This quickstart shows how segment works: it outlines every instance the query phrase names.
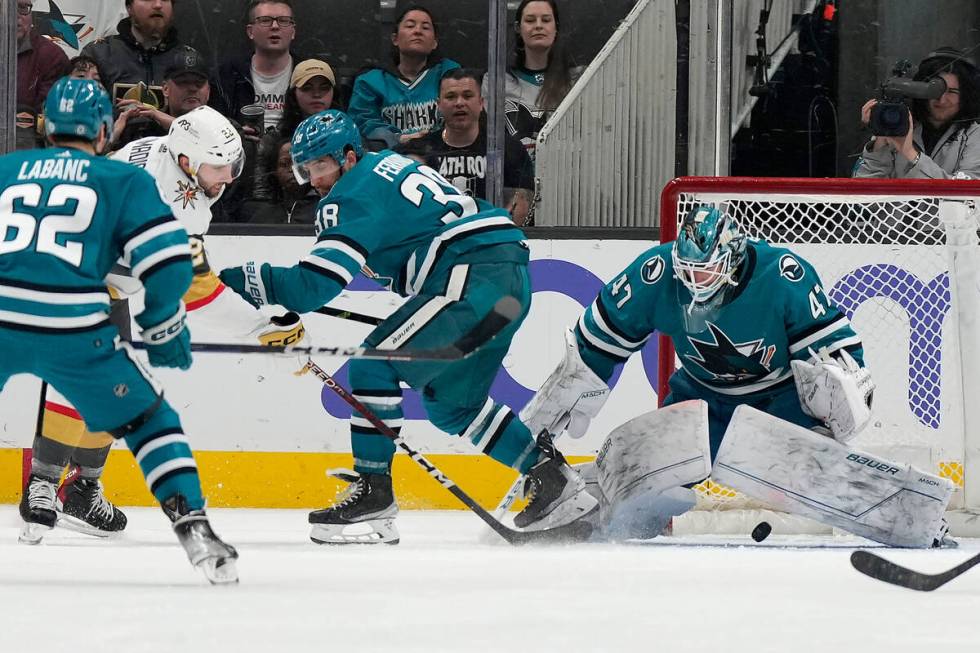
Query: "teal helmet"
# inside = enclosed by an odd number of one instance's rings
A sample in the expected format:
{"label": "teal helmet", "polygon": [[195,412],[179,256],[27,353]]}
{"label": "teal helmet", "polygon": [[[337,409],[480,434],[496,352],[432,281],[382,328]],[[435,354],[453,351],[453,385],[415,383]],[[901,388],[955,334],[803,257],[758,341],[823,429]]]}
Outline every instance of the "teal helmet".
{"label": "teal helmet", "polygon": [[745,255],[746,238],[733,218],[712,206],[700,206],[691,210],[684,219],[672,250],[672,256],[675,274],[690,292],[695,303],[703,303],[708,301],[727,285],[738,285],[733,277]]}
{"label": "teal helmet", "polygon": [[56,81],[48,93],[44,107],[44,124],[45,132],[48,137],[55,136],[75,137],[90,141],[96,141],[101,126],[105,126],[106,139],[111,135],[113,126],[113,109],[108,95],[101,85],[93,80],[76,79],[64,77]]}
{"label": "teal helmet", "polygon": [[364,154],[360,134],[352,119],[345,112],[329,109],[307,117],[295,129],[291,144],[291,153],[294,175],[300,184],[309,182],[309,175],[303,165],[329,156],[335,159],[339,165],[343,167],[347,149],[351,148],[359,159]]}

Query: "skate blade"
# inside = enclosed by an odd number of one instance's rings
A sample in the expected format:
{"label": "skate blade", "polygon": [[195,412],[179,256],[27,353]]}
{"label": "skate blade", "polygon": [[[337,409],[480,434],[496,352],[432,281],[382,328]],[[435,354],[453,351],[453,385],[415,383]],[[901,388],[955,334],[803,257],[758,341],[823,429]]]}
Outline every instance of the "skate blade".
{"label": "skate blade", "polygon": [[42,524],[30,522],[25,522],[18,537],[20,543],[31,545],[36,545],[40,543],[45,535],[52,530],[52,527]]}
{"label": "skate blade", "polygon": [[60,513],[55,526],[94,537],[108,538],[122,531],[105,531],[92,526],[81,520],[69,515]]}
{"label": "skate blade", "polygon": [[226,558],[210,557],[200,562],[196,565],[203,573],[209,582],[214,585],[220,585],[235,584],[239,582],[237,567],[235,560],[231,558]]}
{"label": "skate blade", "polygon": [[539,531],[557,528],[571,523],[594,512],[598,509],[598,501],[583,489],[570,498],[559,504],[549,513],[537,521],[524,527],[522,531]]}
{"label": "skate blade", "polygon": [[382,543],[392,545],[398,544],[400,540],[398,532],[393,519],[385,519],[383,520],[374,520],[347,525],[335,524],[313,524],[311,529],[310,538],[315,543],[325,545],[363,544],[375,544]]}

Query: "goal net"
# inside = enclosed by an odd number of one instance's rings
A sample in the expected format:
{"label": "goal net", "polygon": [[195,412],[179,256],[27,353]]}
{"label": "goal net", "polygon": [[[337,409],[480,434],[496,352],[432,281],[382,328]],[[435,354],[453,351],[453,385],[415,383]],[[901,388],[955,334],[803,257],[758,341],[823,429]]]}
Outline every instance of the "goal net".
{"label": "goal net", "polygon": [[[950,180],[782,179],[690,177],[672,180],[664,189],[661,200],[661,239],[666,242],[674,239],[680,221],[695,205],[714,205],[735,218],[748,236],[789,248],[813,264],[821,278],[826,293],[849,318],[863,341],[866,362],[876,383],[873,424],[849,444],[873,454],[914,465],[952,479],[958,489],[951,504],[953,528],[963,534],[980,527],[980,520],[969,510],[980,508],[980,477],[970,477],[971,462],[980,463],[980,396],[977,309],[980,297],[976,271],[978,252],[977,221],[980,181]],[[772,521],[777,530],[815,532],[821,529],[806,521],[762,512],[767,508],[709,479],[698,486],[698,509],[675,522],[675,532],[746,532],[763,517]],[[667,380],[678,364],[669,339],[661,336],[660,397],[666,396]]]}

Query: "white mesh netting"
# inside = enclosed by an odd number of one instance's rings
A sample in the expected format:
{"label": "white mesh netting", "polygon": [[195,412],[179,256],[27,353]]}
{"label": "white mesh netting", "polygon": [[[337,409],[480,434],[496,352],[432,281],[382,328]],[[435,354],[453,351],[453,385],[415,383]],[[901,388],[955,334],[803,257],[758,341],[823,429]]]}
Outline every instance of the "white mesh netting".
{"label": "white mesh netting", "polygon": [[[943,201],[965,202],[973,211],[974,199],[943,199],[925,196],[821,195],[679,192],[675,212],[678,222],[692,207],[709,202],[733,216],[750,237],[762,239],[774,245],[788,247],[814,265],[830,298],[848,315],[864,343],[865,357],[876,383],[874,424],[850,444],[857,448],[934,471],[963,485],[964,424],[958,343],[952,317],[945,236],[938,210]],[[697,487],[700,509],[756,508],[761,506],[709,479]]]}

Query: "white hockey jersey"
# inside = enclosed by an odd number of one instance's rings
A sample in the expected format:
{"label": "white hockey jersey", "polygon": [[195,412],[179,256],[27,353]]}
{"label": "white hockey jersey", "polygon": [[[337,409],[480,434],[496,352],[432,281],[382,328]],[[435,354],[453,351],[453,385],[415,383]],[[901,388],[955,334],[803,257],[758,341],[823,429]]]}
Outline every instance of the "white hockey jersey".
{"label": "white hockey jersey", "polygon": [[167,146],[168,137],[150,137],[133,141],[111,155],[113,159],[124,161],[145,169],[155,180],[162,199],[171,209],[174,215],[181,223],[189,235],[203,235],[207,233],[212,219],[211,206],[221,197],[209,198],[201,187],[184,173],[170,155]]}

